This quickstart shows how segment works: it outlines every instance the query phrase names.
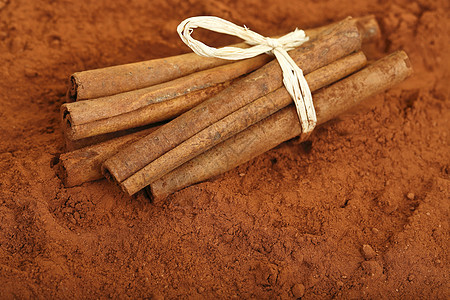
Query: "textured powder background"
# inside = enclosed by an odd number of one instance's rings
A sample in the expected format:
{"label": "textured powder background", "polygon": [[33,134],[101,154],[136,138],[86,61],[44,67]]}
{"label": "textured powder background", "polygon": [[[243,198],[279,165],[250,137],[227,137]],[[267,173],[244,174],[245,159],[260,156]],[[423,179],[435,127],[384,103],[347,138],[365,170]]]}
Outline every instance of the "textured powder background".
{"label": "textured powder background", "polygon": [[[449,2],[445,0],[313,1],[211,1],[161,1],[0,0],[0,298],[173,298],[187,296],[194,298],[334,298],[449,298],[448,272],[450,168],[449,133],[450,127],[449,82]],[[404,49],[410,57],[416,74],[404,83],[369,100],[369,105],[317,129],[308,142],[300,143],[294,139],[226,174],[176,193],[160,206],[152,205],[142,193],[130,199],[105,180],[65,189],[50,166],[51,158],[64,150],[59,121],[59,107],[64,102],[68,75],[77,71],[174,55],[190,51],[176,35],[176,25],[188,16],[216,15],[268,36],[326,24],[349,16],[361,16],[375,13],[382,29],[382,40],[364,47],[370,59],[377,59],[398,49]],[[230,37],[198,32],[210,45],[221,46],[238,41]]]}

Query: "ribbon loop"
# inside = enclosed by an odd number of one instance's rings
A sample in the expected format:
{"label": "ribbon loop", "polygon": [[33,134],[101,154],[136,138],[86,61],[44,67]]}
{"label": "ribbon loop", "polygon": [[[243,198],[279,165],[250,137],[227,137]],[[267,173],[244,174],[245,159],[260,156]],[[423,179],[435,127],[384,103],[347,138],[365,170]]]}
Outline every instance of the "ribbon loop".
{"label": "ribbon loop", "polygon": [[[288,92],[291,96],[295,104],[302,128],[303,133],[309,134],[315,127],[317,120],[311,93],[302,71],[291,58],[287,52],[299,46],[308,40],[303,30],[295,29],[294,31],[276,39],[263,36],[250,30],[246,27],[240,27],[230,22],[217,17],[200,16],[186,19],[178,25],[177,30],[179,35],[183,42],[187,45],[198,55],[208,57],[215,57],[230,60],[239,60],[254,57],[267,52],[274,54],[279,63],[283,73],[283,82]],[[254,46],[245,49],[241,48],[233,47],[214,48],[194,39],[191,35],[194,29],[198,27],[224,34],[232,35],[241,38],[247,43]]]}

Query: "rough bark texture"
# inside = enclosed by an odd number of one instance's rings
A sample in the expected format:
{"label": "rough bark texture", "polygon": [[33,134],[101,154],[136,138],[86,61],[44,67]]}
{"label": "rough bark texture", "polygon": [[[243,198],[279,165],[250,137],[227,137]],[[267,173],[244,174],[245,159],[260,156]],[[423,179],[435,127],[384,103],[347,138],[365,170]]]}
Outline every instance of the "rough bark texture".
{"label": "rough bark texture", "polygon": [[[154,128],[149,130],[144,130],[134,134],[130,132],[124,136],[119,135],[115,138],[108,136],[99,136],[105,140],[97,140],[96,137],[73,141],[66,139],[66,148],[69,152],[57,156],[58,166],[58,175],[62,180],[65,186],[68,187],[79,185],[83,183],[103,178],[101,171],[101,166],[105,160],[138,139],[155,130]],[[307,79],[311,90],[316,90],[354,72],[364,66],[366,59],[363,53],[359,52],[335,62],[330,66],[326,66],[307,75]],[[243,126],[247,127],[251,125],[237,124],[241,129],[236,130],[232,133],[230,124],[216,124],[220,127],[219,131],[209,132],[206,137],[211,143],[211,139],[207,136],[217,136],[218,133],[222,138],[214,140],[214,144],[209,144],[208,148],[199,149],[199,141],[191,141],[190,144],[195,145],[195,149],[192,149],[189,155],[195,156],[193,151],[200,153],[204,152],[225,137],[225,129],[228,134],[233,134],[244,129]],[[161,163],[164,167],[165,173],[171,172],[174,164],[182,165],[181,159],[187,160],[188,148],[182,151],[183,157],[177,153],[172,154],[177,158],[178,162],[172,161],[166,162],[167,158]],[[259,118],[257,117],[255,122],[265,117],[258,112],[265,108],[255,102],[256,106],[254,109],[243,107],[247,109],[241,112],[242,116],[235,116],[250,121],[249,115],[259,113]],[[286,92],[279,96],[284,98],[284,103],[278,104],[274,102],[266,109],[266,113],[271,114],[273,110],[278,110],[290,103],[290,97]],[[227,123],[231,122],[229,119]],[[169,157],[170,160],[174,159]]]}
{"label": "rough bark texture", "polygon": [[[152,161],[200,131],[233,112],[253,101],[273,91],[282,86],[282,72],[277,61],[272,61],[259,69],[233,84],[214,97],[209,99],[165,125],[158,130],[136,142],[106,161],[103,166],[106,175],[119,183],[123,181],[144,167]],[[330,63],[359,49],[361,45],[361,37],[355,22],[350,19],[346,19],[331,29],[326,31],[316,40],[290,52],[292,58],[306,74]]]}
{"label": "rough bark texture", "polygon": [[[184,163],[214,146],[238,133],[292,103],[292,99],[283,86],[275,91],[264,96],[252,102],[215,123],[209,126],[158,158],[131,176],[121,183],[122,189],[131,195],[163,176]],[[349,75],[364,66],[366,62],[366,57],[360,51],[359,53],[348,56],[308,74],[305,77],[312,93],[317,90]]]}
{"label": "rough bark texture", "polygon": [[[283,142],[300,135],[301,129],[295,107],[291,104],[289,107],[274,114],[196,158],[163,177],[150,186],[149,193],[156,201],[163,199],[172,193],[192,184],[211,178],[227,171],[269,150]],[[404,80],[412,74],[412,69],[408,56],[403,52],[397,52],[378,61],[358,72],[314,94],[314,101],[319,125],[338,116],[370,96],[383,91]]]}
{"label": "rough bark texture", "polygon": [[131,133],[112,139],[83,147],[70,152],[64,153],[55,157],[54,164],[56,165],[58,177],[63,181],[65,187],[71,187],[80,185],[86,182],[102,179],[103,175],[101,171],[101,166],[105,160],[117,153],[121,149],[122,149],[146,135],[157,129],[159,127],[154,127]]}
{"label": "rough bark texture", "polygon": [[[183,113],[216,94],[229,85],[232,81],[219,82],[208,84],[207,81],[211,72],[198,79],[190,80],[184,77],[161,85],[107,97],[63,104],[60,109],[64,132],[68,139],[73,141],[146,125],[169,120]],[[189,76],[200,77],[201,73],[196,73]],[[226,75],[225,79],[239,77]],[[216,72],[225,73],[221,69]],[[239,75],[247,73],[241,71]]]}

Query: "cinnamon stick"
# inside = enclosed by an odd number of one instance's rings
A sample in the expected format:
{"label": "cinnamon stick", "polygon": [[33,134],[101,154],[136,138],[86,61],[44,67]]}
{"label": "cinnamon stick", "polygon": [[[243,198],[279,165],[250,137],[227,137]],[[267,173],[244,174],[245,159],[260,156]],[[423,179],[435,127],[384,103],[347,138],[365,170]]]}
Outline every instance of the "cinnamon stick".
{"label": "cinnamon stick", "polygon": [[[215,78],[218,82],[209,81],[212,70],[203,71],[165,83],[148,88],[101,98],[67,103],[61,106],[62,126],[65,136],[71,140],[76,140],[146,125],[171,119],[181,114],[221,91],[231,83],[231,79],[239,76],[241,71],[245,73],[252,69],[241,70],[237,65],[235,68],[224,70],[220,67],[214,68]],[[254,67],[258,66],[247,64],[244,67]],[[222,79],[226,81],[221,84]]]}
{"label": "cinnamon stick", "polygon": [[[257,100],[209,127],[188,140],[190,148],[186,147],[180,151],[184,143],[165,154],[150,164],[154,166],[154,162],[160,162],[165,173],[158,176],[159,177],[169,172],[183,163],[207,150],[220,142],[253,124],[279,109],[290,104],[292,100],[284,88],[280,88],[282,96],[271,101]],[[85,182],[99,179],[103,177],[101,173],[101,163],[134,141],[145,135],[145,132],[138,135],[126,136],[114,140],[108,143],[104,143],[69,153],[63,154],[59,157],[59,176],[66,186],[80,185]],[[364,66],[367,60],[362,52],[358,52],[330,64],[307,75],[306,78],[312,91],[316,90],[350,74]],[[123,183],[129,183],[132,176]],[[83,171],[89,169],[89,174]],[[147,166],[136,174],[141,173]],[[230,120],[232,116],[236,121]]]}
{"label": "cinnamon stick", "polygon": [[[264,96],[252,102],[201,131],[166,153],[161,156],[125,180],[119,185],[129,194],[133,194],[189,160],[265,118],[292,103],[292,98],[283,86],[275,91]],[[366,57],[362,52],[358,52],[331,63],[328,65],[310,73],[306,77],[311,93],[338,80],[362,68],[366,63]]]}
{"label": "cinnamon stick", "polygon": [[204,58],[196,56],[193,52],[180,55],[164,58],[121,65],[74,73],[70,78],[68,94],[68,98],[73,101],[98,98],[143,88],[169,81],[200,71],[227,64],[233,62],[214,58]]}
{"label": "cinnamon stick", "polygon": [[[158,59],[122,65],[103,68],[75,73],[70,77],[68,94],[68,98],[73,101],[98,98],[149,87],[155,85],[188,75],[194,73],[234,62],[215,58],[208,58],[200,57],[193,53],[186,53],[181,55]],[[372,39],[380,30],[373,15],[357,19],[361,26],[365,28],[365,35],[368,39]],[[331,24],[314,29],[305,30],[307,35],[313,38],[320,32],[334,25],[335,24]],[[233,45],[237,47],[248,47],[245,43]],[[373,33],[371,37],[369,32]]]}
{"label": "cinnamon stick", "polygon": [[[151,134],[141,139],[109,159],[104,163],[103,168],[106,177],[111,178],[120,183],[166,152],[170,150],[200,131],[251,102],[281,87],[282,83],[282,73],[276,61],[273,61],[233,84],[217,95],[207,100],[170,122]],[[361,36],[354,20],[346,19],[306,46],[291,51],[290,55],[306,75],[311,72],[359,49],[361,45]]]}
{"label": "cinnamon stick", "polygon": [[[263,55],[252,59],[236,62],[230,65],[221,66],[195,73],[167,82],[141,89],[100,98],[63,104],[61,108],[61,113],[63,121],[63,129],[67,138],[72,141],[89,137],[127,129],[174,118],[216,94],[229,84],[231,80],[256,69],[272,59],[271,56]],[[373,33],[379,32],[376,20],[370,16],[361,19],[367,41],[373,38]],[[328,26],[307,31],[313,41],[321,31],[329,30],[333,26]]]}
{"label": "cinnamon stick", "polygon": [[[291,105],[276,113],[189,161],[151,184],[146,189],[150,197],[155,201],[159,201],[171,194],[190,185],[203,181],[232,169],[273,148],[283,142],[301,134],[301,130],[295,108]],[[378,61],[358,72],[314,94],[314,99],[319,125],[354,107],[369,97],[385,90],[404,80],[411,75],[413,71],[408,57],[404,51],[398,51]]]}
{"label": "cinnamon stick", "polygon": [[75,140],[70,139],[64,134],[65,144],[65,148],[66,152],[68,152],[87,147],[93,145],[101,143],[124,136],[132,134],[136,132],[143,131],[146,129],[151,129],[147,134],[155,130],[160,127],[164,123],[155,123],[139,127],[136,127],[129,129],[107,133],[86,138]]}
{"label": "cinnamon stick", "polygon": [[55,164],[56,168],[56,172],[58,176],[62,181],[65,187],[71,187],[83,184],[83,183],[104,178],[101,170],[101,166],[104,161],[116,153],[121,149],[150,133],[156,130],[159,127],[153,127],[136,132],[110,140],[62,154],[56,157],[57,163]]}

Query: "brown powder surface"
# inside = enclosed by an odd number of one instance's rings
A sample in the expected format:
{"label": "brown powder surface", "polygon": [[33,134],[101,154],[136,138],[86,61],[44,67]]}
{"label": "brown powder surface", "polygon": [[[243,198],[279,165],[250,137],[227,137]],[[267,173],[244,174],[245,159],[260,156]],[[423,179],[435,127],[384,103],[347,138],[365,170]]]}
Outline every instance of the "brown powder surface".
{"label": "brown powder surface", "polygon": [[[200,0],[176,1],[154,0],[106,1],[0,0],[0,257],[0,298],[251,298],[273,299],[278,298],[449,298],[449,229],[450,161],[449,56],[450,9],[448,0],[392,0],[365,1],[343,0],[313,1]],[[361,16],[375,13],[384,34],[380,42],[364,47],[370,59],[379,58],[398,49],[404,49],[410,56],[416,74],[404,83],[371,99],[371,105],[318,128],[308,142],[290,141],[226,174],[176,193],[160,206],[152,205],[142,193],[130,199],[104,180],[73,188],[64,188],[50,165],[53,156],[64,150],[59,121],[59,107],[64,102],[68,75],[77,71],[173,55],[188,52],[175,32],[176,25],[188,16],[217,15],[268,36],[288,32],[296,27],[307,28],[326,24],[348,16]],[[205,33],[207,41],[215,45],[224,45],[237,40]]]}

